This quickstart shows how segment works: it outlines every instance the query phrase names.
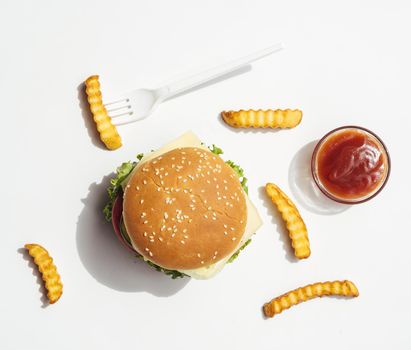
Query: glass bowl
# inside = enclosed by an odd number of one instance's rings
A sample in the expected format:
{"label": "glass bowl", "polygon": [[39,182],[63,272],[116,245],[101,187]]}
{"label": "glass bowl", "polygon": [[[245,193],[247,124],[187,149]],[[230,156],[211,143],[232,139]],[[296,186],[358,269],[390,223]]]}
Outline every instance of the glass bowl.
{"label": "glass bowl", "polygon": [[[313,152],[311,162],[311,170],[314,181],[320,190],[329,198],[337,202],[345,204],[357,204],[362,203],[376,196],[384,187],[389,177],[391,165],[390,157],[387,149],[385,145],[379,137],[368,129],[357,126],[342,126],[331,131],[321,138],[317,144]],[[358,196],[341,196],[331,190],[320,178],[318,170],[318,159],[323,147],[330,139],[338,134],[349,130],[363,134],[377,146],[383,157],[384,171],[382,177],[379,181],[378,185],[369,192],[364,195]]]}

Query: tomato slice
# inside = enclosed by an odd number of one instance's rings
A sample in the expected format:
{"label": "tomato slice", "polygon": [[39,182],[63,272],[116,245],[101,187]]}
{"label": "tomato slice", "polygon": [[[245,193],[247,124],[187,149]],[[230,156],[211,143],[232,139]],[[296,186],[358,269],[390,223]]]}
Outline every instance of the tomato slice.
{"label": "tomato slice", "polygon": [[125,246],[129,249],[134,252],[134,250],[132,246],[126,241],[121,233],[121,226],[123,207],[123,197],[121,192],[116,198],[113,205],[112,212],[112,225],[116,234],[118,238],[122,243]]}

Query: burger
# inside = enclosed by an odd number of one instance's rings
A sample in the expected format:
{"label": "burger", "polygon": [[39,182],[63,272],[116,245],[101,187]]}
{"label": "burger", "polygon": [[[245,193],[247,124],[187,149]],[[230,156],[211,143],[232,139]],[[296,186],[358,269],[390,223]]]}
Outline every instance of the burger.
{"label": "burger", "polygon": [[247,181],[241,168],[231,161],[225,162],[220,156],[223,151],[214,145],[209,149],[190,131],[158,150],[145,155],[139,154],[136,161],[123,163],[117,170],[108,190],[109,200],[104,209],[105,218],[111,221],[116,234],[126,247],[132,250],[152,267],[174,278],[189,276],[198,279],[210,278],[223,269],[226,264],[232,262],[251,241],[251,237],[261,225],[261,220],[256,209],[248,197]]}

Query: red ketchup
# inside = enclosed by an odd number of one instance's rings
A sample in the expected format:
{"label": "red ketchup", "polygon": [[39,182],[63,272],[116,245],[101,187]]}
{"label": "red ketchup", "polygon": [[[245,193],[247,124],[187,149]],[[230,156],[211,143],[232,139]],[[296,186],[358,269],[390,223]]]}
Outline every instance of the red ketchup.
{"label": "red ketchup", "polygon": [[333,199],[345,202],[359,202],[367,199],[377,193],[384,183],[388,175],[389,165],[389,161],[388,154],[382,142],[373,134],[361,128],[351,127],[338,129],[325,136],[318,146],[314,154],[313,163],[313,170],[316,181],[322,191],[327,195]]}

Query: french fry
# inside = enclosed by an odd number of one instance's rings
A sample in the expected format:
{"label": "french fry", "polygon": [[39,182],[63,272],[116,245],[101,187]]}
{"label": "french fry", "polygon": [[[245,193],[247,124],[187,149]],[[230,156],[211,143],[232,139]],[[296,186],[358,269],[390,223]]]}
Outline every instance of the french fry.
{"label": "french fry", "polygon": [[250,110],[228,111],[223,111],[221,114],[224,121],[229,125],[236,128],[292,128],[296,127],[302,121],[302,111],[297,109],[295,110],[288,109],[284,110],[276,109],[278,110]]}
{"label": "french fry", "polygon": [[108,115],[107,111],[102,101],[102,95],[100,90],[99,75],[95,75],[89,77],[85,82],[87,98],[89,103],[91,112],[92,112],[94,121],[96,124],[98,132],[99,132],[101,141],[105,144],[108,149],[114,150],[122,146],[121,138],[117,131],[116,127],[112,124],[111,119]]}
{"label": "french fry", "polygon": [[266,186],[266,192],[278,209],[286,225],[295,255],[299,259],[308,258],[311,254],[307,228],[298,210],[294,204],[285,193],[280,190],[279,187],[269,182]]}
{"label": "french fry", "polygon": [[266,317],[275,317],[273,316],[282,312],[282,311],[290,308],[290,307],[305,301],[318,297],[328,296],[332,295],[336,296],[357,297],[359,294],[357,287],[350,280],[343,280],[345,281],[320,282],[308,285],[291,291],[273,299],[262,307]]}
{"label": "french fry", "polygon": [[61,297],[63,290],[63,286],[60,279],[60,275],[59,275],[51,257],[46,249],[41,246],[37,244],[26,244],[25,247],[28,251],[29,255],[33,257],[35,263],[38,267],[41,274],[42,274],[42,278],[45,283],[45,287],[48,291],[47,296],[51,304],[55,303]]}

